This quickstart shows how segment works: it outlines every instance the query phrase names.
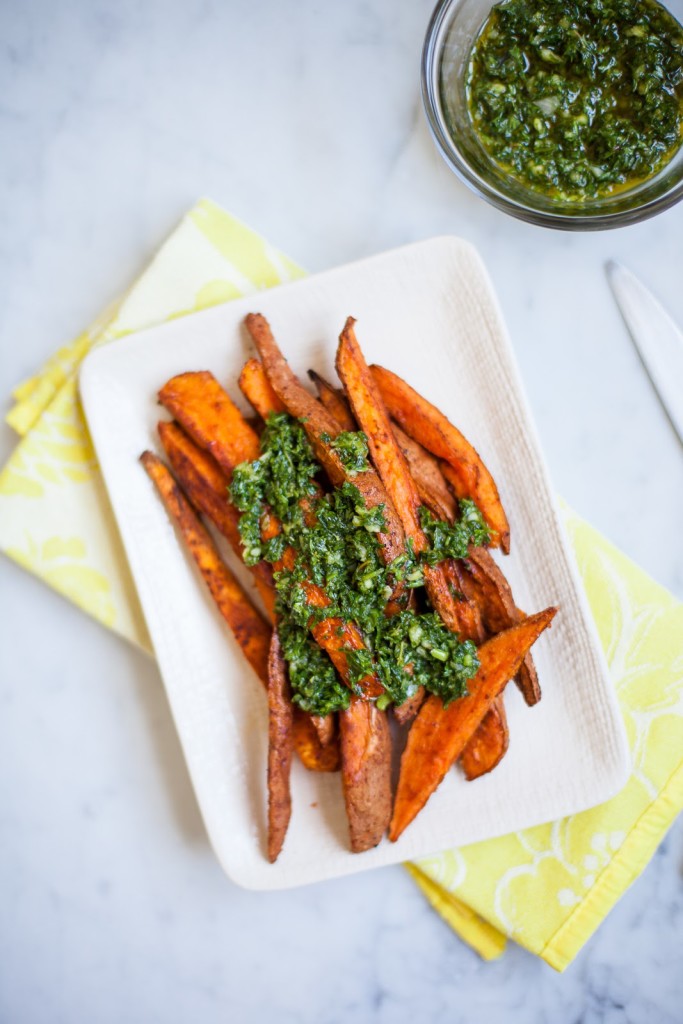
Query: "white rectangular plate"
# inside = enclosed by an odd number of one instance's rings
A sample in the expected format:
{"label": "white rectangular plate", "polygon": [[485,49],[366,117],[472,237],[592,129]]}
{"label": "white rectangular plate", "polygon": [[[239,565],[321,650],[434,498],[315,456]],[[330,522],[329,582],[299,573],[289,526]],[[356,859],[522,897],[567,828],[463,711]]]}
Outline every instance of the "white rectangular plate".
{"label": "white rectangular plate", "polygon": [[[568,815],[606,800],[624,784],[629,766],[623,726],[600,646],[566,543],[509,343],[486,272],[470,244],[440,237],[167,323],[97,350],[84,363],[79,382],[88,423],[140,597],[206,827],[219,860],[235,883],[254,889],[284,888],[415,858]],[[274,866],[265,857],[266,707],[264,693],[215,608],[137,458],[145,448],[159,449],[155,427],[162,413],[155,394],[166,379],[185,370],[210,369],[237,399],[236,378],[251,349],[241,322],[248,311],[263,312],[294,369],[303,377],[308,366],[331,377],[337,338],[348,314],[358,317],[357,334],[368,360],[392,368],[444,411],[473,442],[496,478],[511,524],[512,553],[503,564],[520,607],[533,612],[555,603],[560,609],[552,628],[533,649],[544,694],[540,705],[528,710],[513,685],[505,691],[511,736],[509,753],[492,774],[470,784],[454,769],[401,839],[357,856],[349,853],[340,776],[308,773],[296,762],[293,767],[293,816],[283,852]]]}

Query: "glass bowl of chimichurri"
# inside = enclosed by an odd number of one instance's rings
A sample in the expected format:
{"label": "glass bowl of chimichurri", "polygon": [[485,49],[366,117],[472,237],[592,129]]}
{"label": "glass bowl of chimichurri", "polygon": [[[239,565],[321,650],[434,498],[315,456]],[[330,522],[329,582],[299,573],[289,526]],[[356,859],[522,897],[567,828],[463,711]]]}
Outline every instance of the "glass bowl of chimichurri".
{"label": "glass bowl of chimichurri", "polygon": [[490,0],[441,0],[434,11],[424,44],[422,64],[422,92],[430,128],[441,153],[453,171],[477,193],[505,212],[536,224],[565,229],[600,229],[633,223],[669,207],[683,197],[683,29],[677,17],[683,15],[683,0],[673,0],[670,10],[654,0],[507,0],[492,7]]}

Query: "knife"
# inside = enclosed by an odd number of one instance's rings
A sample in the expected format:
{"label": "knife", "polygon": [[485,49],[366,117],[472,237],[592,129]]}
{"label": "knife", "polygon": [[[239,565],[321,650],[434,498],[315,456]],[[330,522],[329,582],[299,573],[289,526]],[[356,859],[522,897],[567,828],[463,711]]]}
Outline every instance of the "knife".
{"label": "knife", "polygon": [[635,275],[618,263],[610,260],[606,265],[607,277],[618,306],[634,343],[657,394],[679,438],[683,444],[683,334],[661,305]]}

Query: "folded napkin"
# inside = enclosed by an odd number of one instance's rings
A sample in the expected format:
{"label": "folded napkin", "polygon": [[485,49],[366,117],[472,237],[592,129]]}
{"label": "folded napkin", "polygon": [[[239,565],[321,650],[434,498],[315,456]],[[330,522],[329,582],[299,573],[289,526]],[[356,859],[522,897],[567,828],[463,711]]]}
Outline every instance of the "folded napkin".
{"label": "folded napkin", "polygon": [[[646,865],[683,803],[683,606],[651,580],[580,519],[565,508],[565,520],[623,712],[633,757],[633,772],[621,793],[606,804],[560,821],[434,856],[406,866],[429,901],[464,940],[487,959],[500,955],[509,936],[560,970],[566,967],[624,891]],[[0,476],[0,548],[111,629],[150,652],[151,646],[79,404],[76,375],[80,361],[91,348],[148,326],[303,276],[301,269],[240,222],[205,199],[188,214],[135,285],[96,324],[51,359],[42,372],[16,389],[8,421],[23,437]]]}

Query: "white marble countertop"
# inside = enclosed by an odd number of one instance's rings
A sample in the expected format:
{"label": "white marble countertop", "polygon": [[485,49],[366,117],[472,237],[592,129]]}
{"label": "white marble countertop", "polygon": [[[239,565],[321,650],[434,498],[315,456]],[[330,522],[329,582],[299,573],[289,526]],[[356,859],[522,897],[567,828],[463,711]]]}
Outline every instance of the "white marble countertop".
{"label": "white marble countertop", "polygon": [[[683,205],[639,226],[603,234],[562,234],[522,225],[484,205],[451,176],[431,145],[417,91],[419,55],[431,0],[399,5],[383,0],[326,6],[312,3],[102,0],[30,0],[0,6],[0,329],[3,394],[76,333],[131,280],[188,206],[209,194],[313,271],[416,239],[450,232],[477,244],[496,284],[556,488],[573,506],[662,583],[683,597],[683,465],[680,446],[652,391],[606,287],[602,263],[613,256],[637,271],[683,324],[682,261]],[[20,1024],[219,1021],[433,1021],[672,1022],[682,1020],[683,830],[679,821],[643,874],[563,977],[513,945],[499,962],[485,965],[434,915],[401,868],[383,870],[288,893],[253,894],[227,882],[208,846],[156,667],[5,560],[0,577],[3,637],[0,647],[0,1020]],[[0,457],[9,455],[15,437],[2,427]]]}

